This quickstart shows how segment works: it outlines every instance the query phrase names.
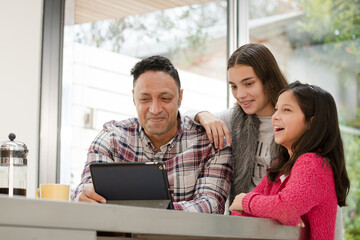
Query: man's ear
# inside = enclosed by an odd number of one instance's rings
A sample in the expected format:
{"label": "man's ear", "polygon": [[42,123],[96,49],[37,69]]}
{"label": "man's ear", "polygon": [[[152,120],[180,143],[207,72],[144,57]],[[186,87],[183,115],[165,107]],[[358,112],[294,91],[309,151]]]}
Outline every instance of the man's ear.
{"label": "man's ear", "polygon": [[182,102],[183,94],[183,89],[181,89],[179,95],[178,103],[178,107],[180,107]]}
{"label": "man's ear", "polygon": [[132,90],[133,102],[135,106],[135,99],[134,94],[134,90]]}

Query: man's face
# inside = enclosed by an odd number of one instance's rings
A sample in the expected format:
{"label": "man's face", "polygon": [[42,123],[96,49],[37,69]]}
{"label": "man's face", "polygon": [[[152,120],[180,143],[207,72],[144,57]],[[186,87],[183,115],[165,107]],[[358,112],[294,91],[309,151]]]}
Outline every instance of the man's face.
{"label": "man's face", "polygon": [[178,119],[177,121],[178,110],[181,104],[183,90],[179,91],[174,79],[168,74],[161,71],[146,71],[139,76],[135,84],[133,91],[133,100],[137,111],[139,122],[144,129],[146,134],[152,142],[157,140],[164,141],[168,141],[175,136],[178,130]]}

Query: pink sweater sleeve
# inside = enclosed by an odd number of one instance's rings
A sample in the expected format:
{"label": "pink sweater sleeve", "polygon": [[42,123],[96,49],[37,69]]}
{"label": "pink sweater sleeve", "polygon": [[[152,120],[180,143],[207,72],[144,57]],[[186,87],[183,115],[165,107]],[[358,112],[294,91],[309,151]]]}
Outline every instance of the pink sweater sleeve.
{"label": "pink sweater sleeve", "polygon": [[[288,180],[283,189],[273,195],[262,195],[261,190],[263,189],[258,189],[258,191],[249,193],[244,197],[242,202],[245,213],[246,212],[259,217],[276,219],[286,225],[294,226],[298,224],[301,216],[308,212],[313,207],[320,203],[323,199],[327,197],[327,193],[334,184],[332,169],[325,164],[323,166],[323,158],[318,158],[315,154],[309,153],[303,155],[297,160],[292,169]],[[261,181],[265,181],[268,183],[266,177]],[[261,184],[262,188],[267,184]]]}

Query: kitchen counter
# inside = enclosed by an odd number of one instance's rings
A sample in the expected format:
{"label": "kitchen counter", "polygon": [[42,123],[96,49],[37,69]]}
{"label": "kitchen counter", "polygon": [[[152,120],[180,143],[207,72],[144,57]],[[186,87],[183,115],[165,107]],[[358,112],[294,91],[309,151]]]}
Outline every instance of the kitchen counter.
{"label": "kitchen counter", "polygon": [[73,239],[80,240],[104,240],[128,238],[139,239],[298,239],[299,233],[299,227],[285,226],[274,220],[266,219],[209,214],[189,213],[184,212],[149,208],[104,204],[95,204],[33,199],[22,197],[9,197],[0,195],[0,240],[30,239],[43,240]]}

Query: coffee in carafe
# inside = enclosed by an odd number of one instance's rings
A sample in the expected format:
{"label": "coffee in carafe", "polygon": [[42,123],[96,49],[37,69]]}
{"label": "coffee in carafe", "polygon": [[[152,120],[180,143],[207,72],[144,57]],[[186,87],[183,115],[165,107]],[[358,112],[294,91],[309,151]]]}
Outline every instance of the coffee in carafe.
{"label": "coffee in carafe", "polygon": [[0,194],[5,194],[11,197],[15,195],[26,196],[27,178],[27,156],[28,150],[25,144],[21,142],[13,141],[16,137],[14,133],[10,133],[9,136],[10,141],[2,142],[0,144]]}

